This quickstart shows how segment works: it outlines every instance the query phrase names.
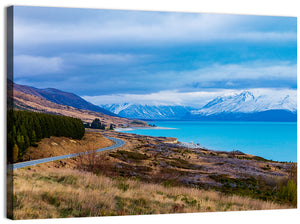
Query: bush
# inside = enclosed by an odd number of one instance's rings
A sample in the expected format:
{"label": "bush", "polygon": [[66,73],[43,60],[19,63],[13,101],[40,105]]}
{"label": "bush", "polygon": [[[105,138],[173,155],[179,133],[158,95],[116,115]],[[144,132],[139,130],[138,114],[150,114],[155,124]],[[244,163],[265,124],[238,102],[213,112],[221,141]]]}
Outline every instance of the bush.
{"label": "bush", "polygon": [[92,122],[90,127],[93,129],[101,129],[105,130],[105,125],[101,124],[100,119],[97,118],[92,121],[94,122]]}
{"label": "bush", "polygon": [[286,186],[281,186],[279,190],[279,197],[285,201],[292,203],[293,205],[297,205],[297,187],[296,183],[292,180],[289,180]]}

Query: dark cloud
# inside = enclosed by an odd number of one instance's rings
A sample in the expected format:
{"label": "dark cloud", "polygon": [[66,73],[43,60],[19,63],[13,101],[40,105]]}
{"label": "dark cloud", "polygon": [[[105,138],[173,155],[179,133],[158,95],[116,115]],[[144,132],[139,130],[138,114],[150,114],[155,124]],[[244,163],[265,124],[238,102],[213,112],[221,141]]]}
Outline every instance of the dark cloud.
{"label": "dark cloud", "polygon": [[296,18],[286,17],[247,16],[212,14],[156,12],[85,9],[52,8],[42,7],[19,7],[15,8],[15,40],[14,44],[15,62],[15,81],[20,83],[43,88],[53,87],[83,95],[119,94],[132,93],[139,94],[171,90],[186,91],[197,91],[203,88],[234,88],[238,89],[247,88],[296,88],[297,40]]}

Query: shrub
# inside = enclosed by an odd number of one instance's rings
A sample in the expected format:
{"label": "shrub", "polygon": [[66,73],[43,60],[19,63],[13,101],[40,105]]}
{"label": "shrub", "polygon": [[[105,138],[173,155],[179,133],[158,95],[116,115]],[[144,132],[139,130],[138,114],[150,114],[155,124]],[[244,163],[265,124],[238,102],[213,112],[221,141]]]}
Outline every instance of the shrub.
{"label": "shrub", "polygon": [[297,203],[297,187],[296,183],[292,180],[289,180],[286,186],[281,186],[279,190],[279,197],[285,201],[292,203],[294,205],[298,204]]}
{"label": "shrub", "polygon": [[129,186],[130,185],[123,182],[122,182],[120,183],[119,183],[117,187],[119,187],[117,188],[125,192],[126,191],[128,190]]}
{"label": "shrub", "polygon": [[90,127],[93,129],[101,129],[105,130],[105,125],[101,124],[100,119],[97,118],[92,121],[94,122],[92,122]]}
{"label": "shrub", "polygon": [[149,158],[150,157],[145,154],[140,154],[142,153],[127,151],[123,150],[119,150],[115,152],[112,152],[109,154],[110,156],[124,160],[130,159],[133,160],[145,160]]}

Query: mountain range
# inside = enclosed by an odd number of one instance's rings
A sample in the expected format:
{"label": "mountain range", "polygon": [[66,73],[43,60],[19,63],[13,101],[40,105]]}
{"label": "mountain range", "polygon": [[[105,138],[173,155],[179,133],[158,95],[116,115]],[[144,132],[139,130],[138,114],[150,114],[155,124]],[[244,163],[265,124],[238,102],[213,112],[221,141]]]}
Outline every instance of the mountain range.
{"label": "mountain range", "polygon": [[164,105],[154,105],[132,104],[128,103],[120,104],[100,105],[104,108],[122,117],[133,118],[148,120],[210,120],[233,121],[297,121],[297,96],[295,90],[268,90],[254,89],[237,92],[214,98],[202,107],[198,108],[196,106]]}
{"label": "mountain range", "polygon": [[149,105],[133,104],[127,103],[122,104],[100,105],[104,108],[122,117],[141,119],[150,120],[177,120],[184,119],[185,117],[190,115],[190,111],[185,107],[183,106],[179,106]]}
{"label": "mountain range", "polygon": [[94,119],[98,117],[104,124],[108,125],[111,123],[117,125],[129,124],[133,119],[146,120],[187,120],[220,121],[297,121],[297,95],[296,90],[287,90],[255,89],[240,91],[236,91],[219,96],[211,100],[203,106],[191,105],[186,106],[182,105],[154,105],[126,103],[118,104],[109,104],[97,106],[72,93],[65,92],[57,89],[52,88],[40,89],[23,85],[19,85],[8,80],[8,91],[13,90],[13,99],[12,101],[15,108],[77,117],[86,122],[90,122]]}

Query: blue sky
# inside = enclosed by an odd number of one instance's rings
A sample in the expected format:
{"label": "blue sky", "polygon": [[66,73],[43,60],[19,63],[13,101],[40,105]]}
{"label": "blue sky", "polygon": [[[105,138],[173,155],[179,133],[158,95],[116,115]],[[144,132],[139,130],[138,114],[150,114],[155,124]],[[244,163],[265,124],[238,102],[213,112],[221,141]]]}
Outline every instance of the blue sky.
{"label": "blue sky", "polygon": [[106,103],[115,99],[125,99],[137,98],[154,100],[159,98],[172,99],[185,94],[204,92],[208,94],[225,91],[258,88],[297,89],[297,19],[292,17],[258,16],[192,13],[158,12],[60,8],[26,7],[16,6],[14,10],[14,79],[16,83],[42,88],[50,87],[74,93],[89,99],[98,104]]}

